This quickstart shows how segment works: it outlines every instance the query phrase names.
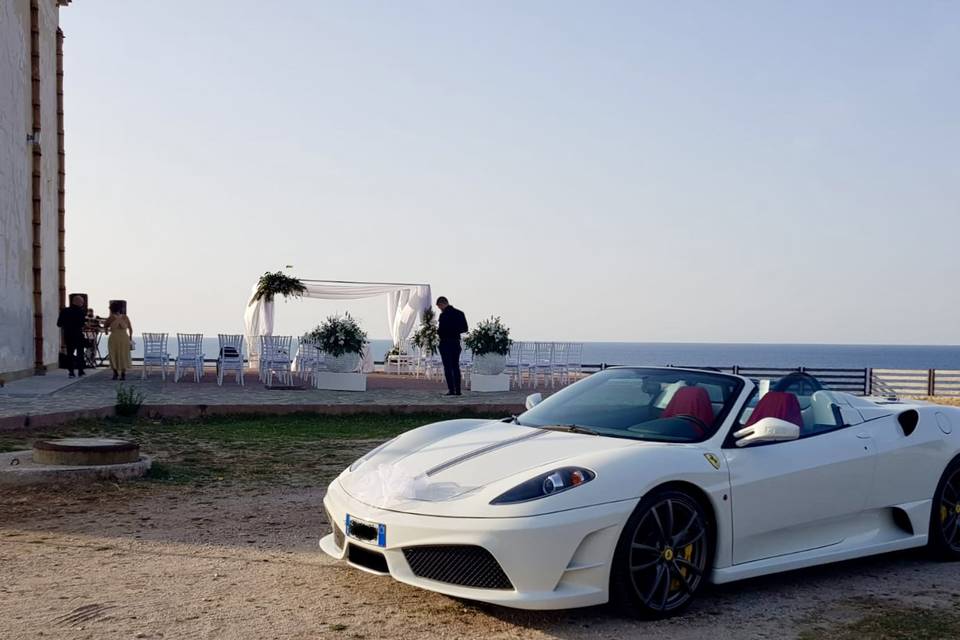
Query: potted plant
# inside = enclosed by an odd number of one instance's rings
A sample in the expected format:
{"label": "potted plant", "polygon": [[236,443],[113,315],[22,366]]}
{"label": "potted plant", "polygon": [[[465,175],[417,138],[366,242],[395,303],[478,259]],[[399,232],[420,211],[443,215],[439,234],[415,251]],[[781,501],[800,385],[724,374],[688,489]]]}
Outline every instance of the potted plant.
{"label": "potted plant", "polygon": [[431,307],[426,307],[422,313],[420,326],[411,338],[411,343],[421,350],[422,354],[429,357],[438,353],[439,345],[439,340],[438,327],[435,313]]}
{"label": "potted plant", "polygon": [[500,317],[492,317],[478,323],[464,340],[465,345],[473,351],[473,373],[483,375],[497,375],[503,372],[506,366],[506,358],[513,340],[509,339],[509,329],[503,325]]}
{"label": "potted plant", "polygon": [[274,273],[268,272],[264,273],[260,278],[253,298],[254,302],[263,299],[267,302],[273,302],[275,296],[280,295],[285,298],[292,297],[301,297],[306,291],[306,287],[300,279],[289,276],[279,271]]}
{"label": "potted plant", "polygon": [[367,334],[350,314],[346,312],[343,316],[335,315],[329,316],[307,336],[314,339],[325,354],[324,363],[330,371],[341,373],[353,372],[359,369],[360,361],[364,346],[367,341]]}
{"label": "potted plant", "polygon": [[400,347],[396,346],[393,346],[385,352],[384,359],[385,361],[394,356],[403,356],[408,355],[406,351]]}

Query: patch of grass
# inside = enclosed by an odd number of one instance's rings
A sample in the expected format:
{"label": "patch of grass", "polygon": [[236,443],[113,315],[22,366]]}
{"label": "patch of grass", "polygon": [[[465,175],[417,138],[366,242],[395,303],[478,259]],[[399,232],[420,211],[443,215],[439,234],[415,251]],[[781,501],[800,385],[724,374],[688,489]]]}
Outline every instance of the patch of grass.
{"label": "patch of grass", "polygon": [[433,415],[401,415],[397,416],[379,415],[322,416],[300,414],[288,416],[258,417],[214,417],[198,421],[169,424],[170,428],[177,431],[202,430],[205,437],[226,441],[288,441],[292,439],[320,440],[327,439],[387,439],[412,428],[443,418]]}
{"label": "patch of grass", "polygon": [[356,458],[386,440],[410,429],[449,417],[432,414],[322,416],[306,414],[267,416],[213,417],[190,421],[135,419],[113,419],[82,421],[55,430],[10,432],[0,437],[0,450],[26,449],[36,439],[71,436],[96,436],[131,439],[139,443],[142,452],[154,458],[153,468],[145,478],[152,482],[199,485],[242,483],[266,483],[293,486],[313,486],[327,483]]}
{"label": "patch of grass", "polygon": [[960,638],[960,613],[954,610],[913,607],[908,608],[890,607],[853,622],[827,628],[810,629],[800,634],[800,640],[939,640],[946,638]]}
{"label": "patch of grass", "polygon": [[168,464],[157,462],[153,462],[150,469],[147,472],[144,477],[152,480],[163,481],[169,481],[173,475],[173,471]]}
{"label": "patch of grass", "polygon": [[0,453],[20,450],[24,448],[22,439],[18,438],[0,436]]}

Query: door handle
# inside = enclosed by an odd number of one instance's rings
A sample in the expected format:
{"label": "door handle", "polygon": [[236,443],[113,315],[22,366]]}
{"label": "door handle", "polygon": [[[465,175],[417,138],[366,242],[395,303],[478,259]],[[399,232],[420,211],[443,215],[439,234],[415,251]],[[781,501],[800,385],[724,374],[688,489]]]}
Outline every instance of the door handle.
{"label": "door handle", "polygon": [[871,437],[869,433],[861,431],[862,432],[857,432],[856,437],[859,439],[870,439]]}

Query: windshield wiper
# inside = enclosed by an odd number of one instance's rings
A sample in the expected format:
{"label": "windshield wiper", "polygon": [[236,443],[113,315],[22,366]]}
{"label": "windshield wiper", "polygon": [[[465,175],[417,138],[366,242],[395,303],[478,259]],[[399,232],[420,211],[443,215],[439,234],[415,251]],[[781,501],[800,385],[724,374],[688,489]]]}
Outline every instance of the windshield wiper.
{"label": "windshield wiper", "polygon": [[544,430],[565,432],[589,435],[599,436],[600,433],[590,428],[572,424],[568,424],[564,425],[549,425],[536,427]]}

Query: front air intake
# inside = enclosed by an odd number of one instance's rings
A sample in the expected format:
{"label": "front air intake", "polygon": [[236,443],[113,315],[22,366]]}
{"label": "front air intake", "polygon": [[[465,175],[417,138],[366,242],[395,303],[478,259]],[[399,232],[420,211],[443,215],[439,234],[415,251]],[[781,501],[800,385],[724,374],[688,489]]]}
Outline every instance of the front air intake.
{"label": "front air intake", "polygon": [[472,588],[509,590],[514,588],[498,562],[489,551],[479,546],[457,545],[412,546],[404,548],[403,553],[411,569],[416,576],[445,583]]}
{"label": "front air intake", "polygon": [[382,553],[368,549],[352,544],[348,544],[347,554],[347,558],[350,563],[363,567],[375,572],[385,574],[390,573],[386,559]]}

